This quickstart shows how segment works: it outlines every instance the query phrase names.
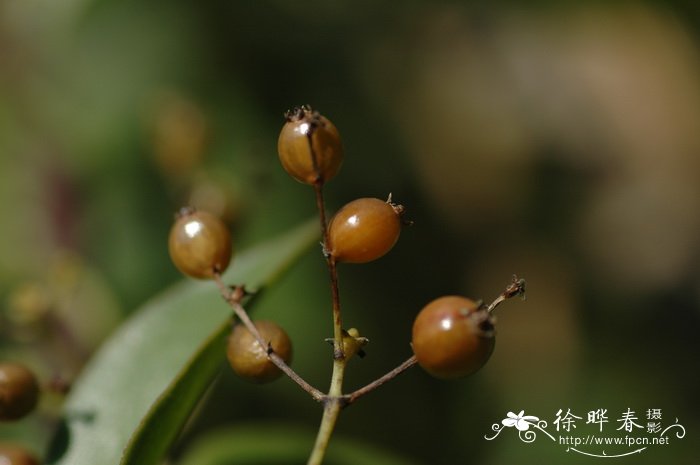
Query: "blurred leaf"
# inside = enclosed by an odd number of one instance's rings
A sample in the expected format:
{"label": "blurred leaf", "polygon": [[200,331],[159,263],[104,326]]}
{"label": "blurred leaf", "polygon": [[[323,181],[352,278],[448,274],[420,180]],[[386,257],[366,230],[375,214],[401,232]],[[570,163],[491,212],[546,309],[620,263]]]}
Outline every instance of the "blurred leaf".
{"label": "blurred leaf", "polygon": [[[226,465],[235,463],[237,465],[282,465],[305,464],[311,451],[315,438],[315,432],[302,429],[295,425],[277,425],[253,424],[220,430],[205,437],[189,450],[179,465]],[[334,437],[330,443],[324,463],[328,465],[353,465],[362,464],[385,465],[416,465],[414,461],[390,453],[365,443],[340,437]]]}
{"label": "blurred leaf", "polygon": [[230,321],[226,320],[203,344],[193,357],[166,389],[152,406],[130,439],[120,464],[140,464],[159,463],[173,442],[192,411],[218,371],[225,349],[226,336],[230,330]]}
{"label": "blurred leaf", "polygon": [[[181,428],[198,399],[216,374],[224,356],[223,341],[226,333],[224,325],[231,313],[211,282],[197,282],[188,280],[174,286],[148,303],[122,326],[105,344],[91,361],[74,387],[66,404],[63,427],[55,437],[49,456],[49,463],[77,465],[112,464],[118,463],[130,437],[138,427],[138,432],[130,449],[130,463],[145,465],[158,462],[159,456],[166,450]],[[247,285],[250,290],[271,284],[318,238],[317,225],[314,221],[304,224],[281,236],[237,255],[230,270],[224,276],[227,282]],[[156,401],[155,406],[139,427],[140,422]]]}

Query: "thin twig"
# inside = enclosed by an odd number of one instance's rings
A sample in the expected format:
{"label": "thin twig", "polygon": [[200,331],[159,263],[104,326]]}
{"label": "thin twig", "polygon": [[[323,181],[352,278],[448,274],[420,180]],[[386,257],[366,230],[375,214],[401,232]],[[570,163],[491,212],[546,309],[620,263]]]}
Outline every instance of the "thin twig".
{"label": "thin twig", "polygon": [[521,296],[523,299],[525,295],[525,280],[514,275],[513,276],[512,281],[500,295],[490,304],[485,308],[490,314],[494,311],[496,307],[506,300],[516,296]]}
{"label": "thin twig", "polygon": [[325,212],[325,206],[323,192],[323,181],[319,179],[314,185],[317,208],[320,220],[322,241],[323,241],[323,253],[326,260],[329,273],[331,290],[334,336],[334,359],[338,360],[345,358],[343,351],[342,334],[342,322],[340,304],[339,287],[337,269],[337,264],[327,248],[330,246],[330,237]]}
{"label": "thin twig", "polygon": [[417,362],[415,355],[414,355],[392,370],[376,380],[357,390],[348,395],[342,397],[345,401],[344,406],[352,403],[362,396],[371,392],[404,372],[416,364]]}
{"label": "thin twig", "polygon": [[268,341],[265,341],[255,325],[250,318],[241,303],[241,299],[245,296],[245,292],[242,287],[237,287],[232,289],[224,283],[219,273],[214,273],[214,280],[217,285],[222,296],[232,309],[239,319],[246,327],[254,337],[262,349],[266,351],[268,359],[274,364],[313,398],[317,401],[323,401],[326,396],[319,390],[309,384],[288,365],[274,350]]}

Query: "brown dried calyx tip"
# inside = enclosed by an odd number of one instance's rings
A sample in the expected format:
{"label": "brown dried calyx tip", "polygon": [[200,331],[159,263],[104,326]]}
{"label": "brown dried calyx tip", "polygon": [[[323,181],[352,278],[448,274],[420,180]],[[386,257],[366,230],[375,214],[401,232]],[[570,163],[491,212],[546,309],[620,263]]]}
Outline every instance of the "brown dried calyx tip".
{"label": "brown dried calyx tip", "polygon": [[306,134],[308,138],[314,133],[317,128],[324,125],[322,115],[307,104],[305,104],[286,111],[284,116],[287,122],[294,122],[303,120],[310,125]]}
{"label": "brown dried calyx tip", "polygon": [[512,281],[505,290],[503,294],[505,298],[511,298],[516,296],[520,296],[525,300],[525,280],[516,276],[518,275],[513,275]]}
{"label": "brown dried calyx tip", "polygon": [[395,203],[392,198],[392,193],[389,193],[386,203],[390,205],[393,209],[400,219],[402,224],[406,226],[412,226],[415,222],[404,218],[405,211],[405,207],[403,205]]}
{"label": "brown dried calyx tip", "polygon": [[314,120],[318,120],[320,116],[319,112],[314,110],[309,104],[303,104],[305,105],[298,106],[291,109],[287,110],[284,114],[285,119],[290,122],[297,121],[304,119],[308,119],[311,124]]}
{"label": "brown dried calyx tip", "polygon": [[229,288],[229,292],[227,298],[228,302],[240,304],[244,298],[254,293],[249,291],[245,287],[245,285],[230,285]]}
{"label": "brown dried calyx tip", "polygon": [[194,214],[197,211],[195,207],[189,206],[183,206],[174,214],[175,220]]}

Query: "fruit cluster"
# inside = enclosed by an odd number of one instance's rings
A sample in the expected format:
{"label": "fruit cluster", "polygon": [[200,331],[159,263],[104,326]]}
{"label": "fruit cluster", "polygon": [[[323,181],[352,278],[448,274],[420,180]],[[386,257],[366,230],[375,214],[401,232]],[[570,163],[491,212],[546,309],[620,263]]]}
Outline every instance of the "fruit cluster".
{"label": "fruit cluster", "polygon": [[[429,303],[417,314],[412,331],[412,346],[417,363],[430,374],[438,378],[454,378],[472,374],[484,365],[493,351],[495,342],[495,326],[490,310],[470,299],[458,296],[444,296]],[[402,230],[404,207],[393,202],[390,195],[387,201],[374,198],[358,198],[341,207],[326,226],[322,204],[323,251],[329,263],[365,263],[383,257],[396,243]],[[332,122],[307,105],[287,112],[278,140],[279,159],[284,169],[297,181],[313,186],[317,191],[338,172],[344,157],[338,130]],[[225,271],[231,260],[231,236],[222,221],[206,212],[186,208],[181,210],[170,233],[169,248],[174,265],[186,275],[196,278],[215,278]],[[233,370],[243,378],[256,382],[266,382],[277,378],[282,373],[271,360],[270,354],[275,353],[287,364],[291,359],[292,348],[289,338],[282,328],[270,321],[255,322],[257,335],[240,323],[235,325],[229,338],[227,356]],[[359,333],[353,328],[353,338],[344,330],[343,343],[345,356],[361,353]],[[356,343],[346,347],[347,341]]]}

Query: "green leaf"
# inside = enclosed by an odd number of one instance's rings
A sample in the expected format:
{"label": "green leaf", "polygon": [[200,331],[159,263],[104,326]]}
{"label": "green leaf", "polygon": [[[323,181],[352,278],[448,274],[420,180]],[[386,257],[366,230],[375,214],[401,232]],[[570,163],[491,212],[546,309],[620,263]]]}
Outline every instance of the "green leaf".
{"label": "green leaf", "polygon": [[[62,427],[54,439],[49,455],[49,463],[59,465],[119,464],[124,449],[129,447],[124,463],[146,465],[158,463],[171,444],[204,391],[216,375],[224,357],[224,342],[231,311],[219,295],[214,283],[188,280],[176,285],[150,301],[130,318],[102,347],[84,370],[67,399]],[[248,289],[259,290],[275,281],[318,237],[316,221],[310,221],[281,236],[237,255],[225,277],[226,282],[246,285]]]}
{"label": "green leaf", "polygon": [[225,349],[226,336],[230,331],[230,321],[227,320],[209,337],[152,406],[131,437],[120,464],[158,464],[175,439],[191,412],[218,371]]}
{"label": "green leaf", "polygon": [[[263,424],[248,424],[214,431],[202,439],[190,448],[178,465],[290,465],[306,463],[315,439],[315,432],[293,425]],[[363,442],[334,436],[330,444],[324,461],[325,465],[355,465],[362,464],[385,465],[416,465],[415,461],[397,455]]]}

